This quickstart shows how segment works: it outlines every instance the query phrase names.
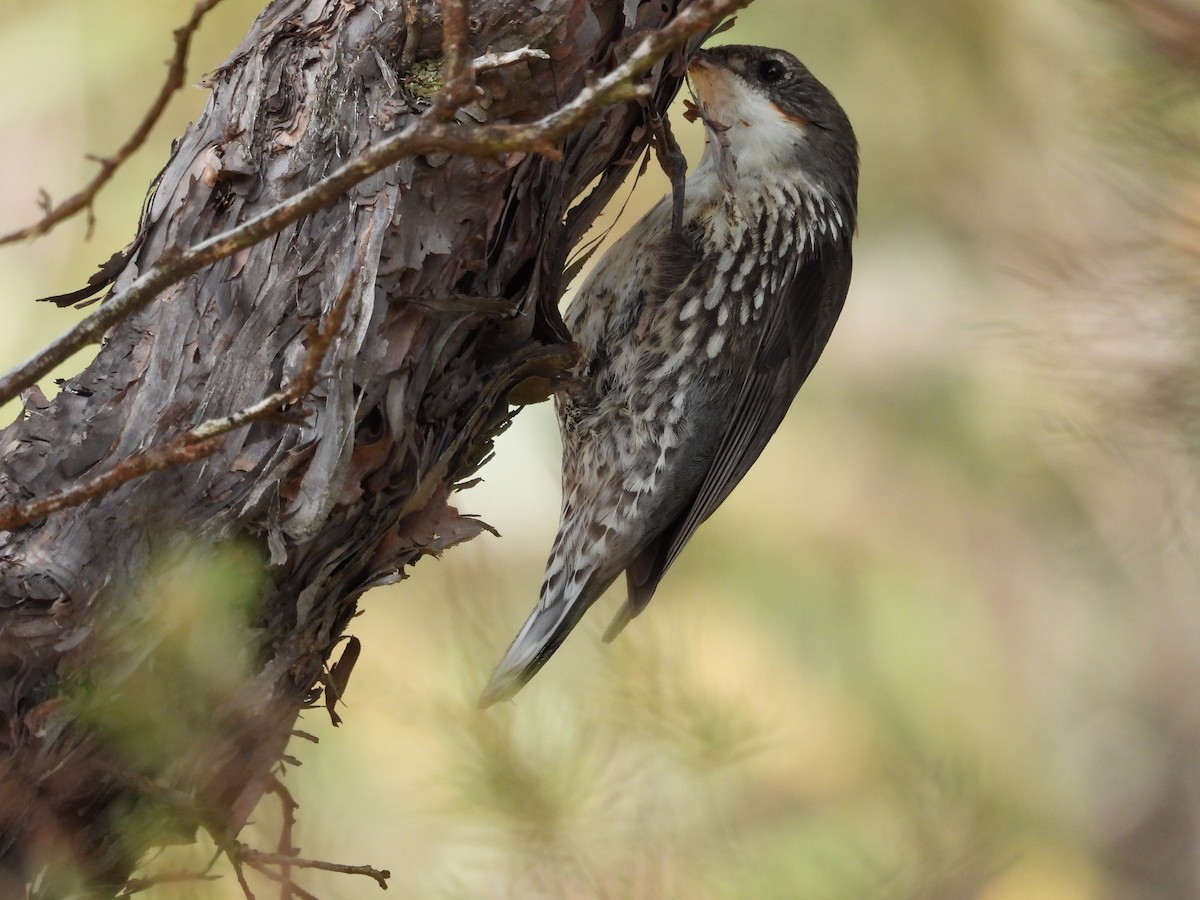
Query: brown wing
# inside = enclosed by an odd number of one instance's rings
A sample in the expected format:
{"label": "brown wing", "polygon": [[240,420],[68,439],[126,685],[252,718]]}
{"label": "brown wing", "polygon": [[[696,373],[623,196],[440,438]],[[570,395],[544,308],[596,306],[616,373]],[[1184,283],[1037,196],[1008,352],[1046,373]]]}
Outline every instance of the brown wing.
{"label": "brown wing", "polygon": [[610,641],[649,601],[661,579],[700,524],[714,512],[756,460],[783,419],[795,395],[812,370],[826,344],[842,308],[850,282],[852,259],[849,236],[837,242],[819,245],[800,266],[786,298],[770,311],[759,350],[732,409],[728,427],[690,505],[641,551],[626,571],[630,598],[604,637]]}

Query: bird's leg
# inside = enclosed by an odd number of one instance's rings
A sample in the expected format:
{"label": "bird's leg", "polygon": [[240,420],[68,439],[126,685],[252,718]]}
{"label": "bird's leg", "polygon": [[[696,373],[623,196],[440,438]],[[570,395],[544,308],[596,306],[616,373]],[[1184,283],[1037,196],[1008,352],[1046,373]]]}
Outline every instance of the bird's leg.
{"label": "bird's leg", "polygon": [[673,202],[672,213],[672,229],[677,232],[682,231],[685,193],[686,158],[673,134],[668,117],[649,109],[648,117],[654,140],[654,144],[659,163],[671,181]]}
{"label": "bird's leg", "polygon": [[573,343],[568,345],[556,345],[543,348],[536,358],[531,359],[521,367],[520,379],[507,394],[508,405],[523,406],[543,402],[559,394],[570,396],[580,391],[580,371],[582,364],[582,354],[578,345]]}

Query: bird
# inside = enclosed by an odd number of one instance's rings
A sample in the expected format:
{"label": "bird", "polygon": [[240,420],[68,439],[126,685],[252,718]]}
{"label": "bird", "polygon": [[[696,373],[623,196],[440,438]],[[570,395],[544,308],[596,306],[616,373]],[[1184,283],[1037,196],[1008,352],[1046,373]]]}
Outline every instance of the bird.
{"label": "bird", "polygon": [[593,603],[624,571],[628,595],[603,640],[610,641],[647,606],[662,578],[696,530],[726,498],[764,449],[829,340],[849,289],[857,218],[859,155],[856,135],[842,106],[796,57],[783,50],[747,45],[725,45],[697,51],[686,70],[693,97],[687,118],[703,120],[707,144],[701,161],[683,182],[682,218],[668,194],[609,249],[583,283],[563,318],[579,351],[577,371],[555,398],[563,445],[561,518],[537,604],[483,690],[481,707],[511,698],[538,672]]}

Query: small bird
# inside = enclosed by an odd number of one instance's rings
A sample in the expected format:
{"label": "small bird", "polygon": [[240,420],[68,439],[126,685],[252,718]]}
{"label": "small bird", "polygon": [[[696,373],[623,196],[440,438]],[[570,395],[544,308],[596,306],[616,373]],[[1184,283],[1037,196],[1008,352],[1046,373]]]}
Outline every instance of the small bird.
{"label": "small bird", "polygon": [[692,60],[687,75],[699,104],[689,111],[707,126],[707,146],[701,162],[685,181],[681,228],[673,228],[673,197],[664,198],[610,249],[594,269],[566,313],[565,321],[582,355],[577,378],[555,398],[563,444],[563,509],[538,602],[481,695],[482,707],[513,696],[548,660],[594,601],[625,571],[629,595],[604,638],[609,641],[648,604],[664,574],[697,528],[729,494],[767,444],[830,337],[848,291],[857,208],[858,148],[852,126],[838,102],[798,59],[784,51],[743,44],[702,50]]}

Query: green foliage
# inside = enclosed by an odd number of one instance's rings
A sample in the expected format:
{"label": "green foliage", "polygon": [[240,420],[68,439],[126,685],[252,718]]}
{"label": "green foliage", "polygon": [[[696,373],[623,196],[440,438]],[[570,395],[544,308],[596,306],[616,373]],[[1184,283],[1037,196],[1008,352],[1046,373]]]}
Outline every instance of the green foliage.
{"label": "green foliage", "polygon": [[214,547],[195,546],[164,553],[149,566],[141,583],[127,587],[127,596],[112,619],[101,623],[102,633],[85,680],[67,678],[68,695],[79,717],[108,748],[116,768],[107,777],[132,780],[140,799],[121,809],[110,809],[106,814],[122,821],[116,831],[126,836],[131,847],[194,840],[198,828],[208,824],[203,798],[181,794],[170,786],[176,781],[189,784],[197,766],[211,764],[212,748],[207,742],[218,730],[217,716],[233,714],[253,699],[247,695],[255,648],[254,622],[264,580],[264,556],[248,544],[231,543]]}

